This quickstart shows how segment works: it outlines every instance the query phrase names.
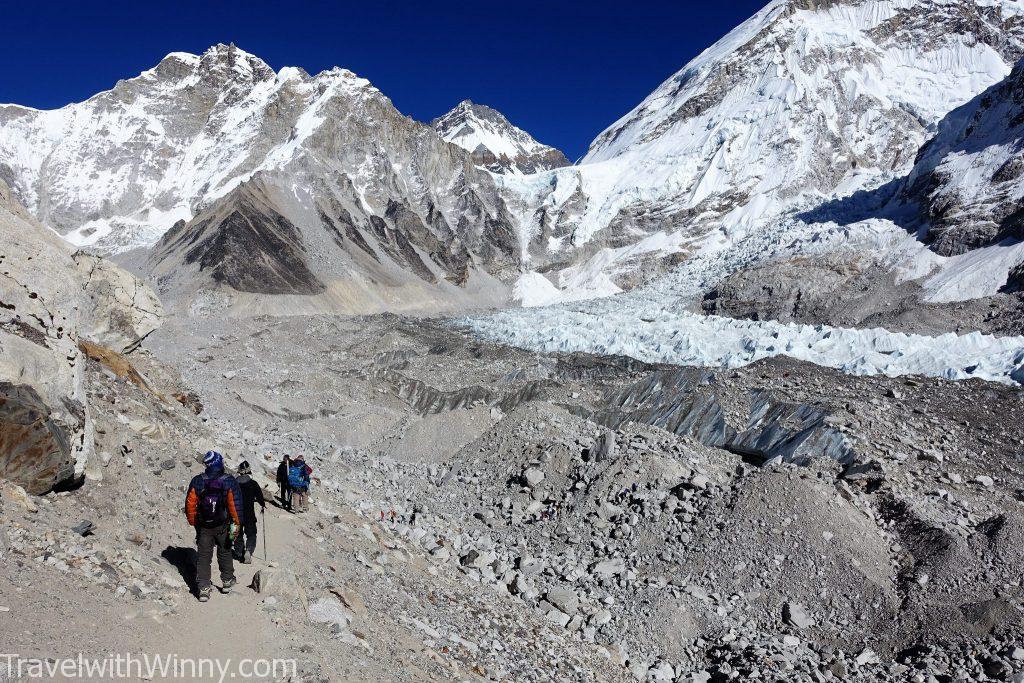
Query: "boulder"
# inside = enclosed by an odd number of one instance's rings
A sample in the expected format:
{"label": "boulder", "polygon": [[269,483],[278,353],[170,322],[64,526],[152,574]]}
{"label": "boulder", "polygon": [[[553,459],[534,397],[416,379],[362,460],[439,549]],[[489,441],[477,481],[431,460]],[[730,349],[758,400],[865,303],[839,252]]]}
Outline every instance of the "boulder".
{"label": "boulder", "polygon": [[309,605],[308,614],[310,621],[315,624],[325,624],[347,630],[352,621],[353,616],[336,597],[332,596],[319,599]]}
{"label": "boulder", "polygon": [[787,602],[783,608],[783,618],[785,622],[798,629],[802,629],[811,627],[815,625],[815,621],[807,612],[804,606],[797,603]]}
{"label": "boulder", "polygon": [[38,508],[26,492],[24,488],[15,484],[9,483],[0,483],[0,496],[4,500],[9,501],[23,510],[30,512],[37,512]]}
{"label": "boulder", "polygon": [[296,577],[294,573],[289,570],[277,567],[269,567],[257,571],[253,577],[250,587],[258,593],[267,597],[273,597],[282,602],[301,605],[303,610],[308,612],[309,608],[308,598],[306,592]]}
{"label": "boulder", "polygon": [[579,607],[579,598],[576,593],[569,589],[562,587],[557,587],[549,590],[545,596],[546,600],[563,612],[571,616],[577,614]]}
{"label": "boulder", "polygon": [[623,558],[613,558],[594,563],[590,568],[591,574],[601,578],[605,578],[623,574],[626,570]]}
{"label": "boulder", "polygon": [[330,592],[335,595],[348,610],[356,617],[365,617],[367,614],[367,608],[365,603],[361,596],[350,588],[343,587],[330,588]]}
{"label": "boulder", "polygon": [[553,605],[545,601],[541,601],[539,606],[547,620],[561,627],[566,627],[571,620],[571,616],[563,612]]}
{"label": "boulder", "polygon": [[544,472],[537,468],[531,467],[524,470],[523,478],[527,486],[531,487],[535,487],[541,483],[545,478]]}

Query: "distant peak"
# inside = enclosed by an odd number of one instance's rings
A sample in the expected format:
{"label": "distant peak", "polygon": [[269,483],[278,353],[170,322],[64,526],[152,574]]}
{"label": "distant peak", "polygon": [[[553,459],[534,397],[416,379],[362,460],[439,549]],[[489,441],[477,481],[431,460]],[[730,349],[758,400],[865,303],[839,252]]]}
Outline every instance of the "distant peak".
{"label": "distant peak", "polygon": [[432,122],[433,127],[449,127],[457,123],[461,123],[471,116],[480,119],[486,120],[501,126],[513,126],[506,117],[498,111],[486,105],[476,103],[469,99],[465,99],[448,112]]}
{"label": "distant peak", "polygon": [[214,44],[204,52],[204,56],[209,55],[221,55],[233,57],[253,57],[255,56],[239,48],[232,42],[227,44],[221,43]]}
{"label": "distant peak", "polygon": [[495,173],[517,172],[526,173],[568,165],[568,161],[561,152],[538,142],[526,132],[512,124],[502,113],[488,106],[465,99],[448,112],[432,121],[431,125],[445,141],[455,144],[470,152],[475,163]]}
{"label": "distant peak", "polygon": [[255,55],[237,47],[234,43],[225,44],[219,43],[212,46],[205,51],[202,56],[203,60],[211,58],[225,61],[229,63],[254,62],[265,65],[264,61]]}

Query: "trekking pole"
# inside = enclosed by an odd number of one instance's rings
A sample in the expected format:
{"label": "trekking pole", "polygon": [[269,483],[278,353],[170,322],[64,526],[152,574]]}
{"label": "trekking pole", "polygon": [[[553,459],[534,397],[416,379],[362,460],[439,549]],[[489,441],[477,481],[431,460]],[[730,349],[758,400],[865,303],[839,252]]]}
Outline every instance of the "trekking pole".
{"label": "trekking pole", "polygon": [[261,508],[261,513],[263,529],[264,560],[268,562],[267,547],[266,522],[265,519],[265,507]]}

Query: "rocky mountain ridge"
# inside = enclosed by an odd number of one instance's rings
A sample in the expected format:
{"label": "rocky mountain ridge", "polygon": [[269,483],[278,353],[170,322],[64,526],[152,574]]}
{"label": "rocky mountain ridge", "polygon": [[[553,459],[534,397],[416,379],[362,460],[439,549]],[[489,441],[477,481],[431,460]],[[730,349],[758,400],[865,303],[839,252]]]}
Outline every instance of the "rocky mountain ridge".
{"label": "rocky mountain ridge", "polygon": [[[226,278],[213,263],[229,242],[247,241],[234,265],[272,263],[275,257],[252,247],[287,223],[287,265],[307,284],[299,288],[245,286],[241,292],[306,296],[299,310],[357,312],[423,307],[432,310],[506,304],[510,296],[528,305],[604,296],[651,283],[680,263],[680,273],[663,281],[697,282],[703,289],[756,258],[850,243],[865,251],[891,250],[899,231],[866,226],[851,240],[845,228],[793,221],[794,213],[891,181],[910,171],[915,156],[943,117],[1004,77],[1023,52],[1021,6],[1017,0],[916,0],[816,3],[776,0],[686,66],[596,139],[582,163],[571,166],[492,109],[466,101],[427,127],[402,116],[374,86],[341,68],[311,76],[296,68],[273,69],[235,46],[216,46],[201,56],[172,53],[156,67],[84,102],[47,113],[10,105],[0,108],[0,171],[39,218],[79,244],[107,252],[154,244],[173,225],[208,213],[229,216],[250,183],[269,214],[249,231],[202,240],[217,247],[204,256],[171,253],[169,239],[152,252],[123,260],[138,272],[162,278],[165,298],[219,288],[242,310],[230,282],[252,282],[262,275]],[[486,283],[478,299],[465,286],[471,277]],[[172,273],[202,274],[194,284]]]}
{"label": "rocky mountain ridge", "polygon": [[[0,108],[0,172],[37,217],[76,244],[109,254],[152,245],[178,220],[188,221],[256,176],[291,193],[302,215],[301,231],[338,229],[324,220],[371,228],[371,221],[401,214],[420,231],[435,231],[464,262],[473,243],[489,243],[502,253],[480,253],[479,264],[498,269],[517,261],[519,245],[489,173],[476,168],[462,149],[445,143],[429,128],[401,115],[377,89],[348,71],[338,68],[312,76],[289,66],[276,73],[261,60],[231,45],[216,45],[201,56],[173,52],[152,69],[84,102],[50,112],[9,105]],[[428,255],[436,250],[405,236]]]}

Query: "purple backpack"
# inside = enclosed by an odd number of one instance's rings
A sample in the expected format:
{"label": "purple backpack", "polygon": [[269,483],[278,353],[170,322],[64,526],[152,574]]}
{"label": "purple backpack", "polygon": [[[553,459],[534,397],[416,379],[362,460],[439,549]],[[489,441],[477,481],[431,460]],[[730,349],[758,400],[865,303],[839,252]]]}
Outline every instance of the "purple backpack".
{"label": "purple backpack", "polygon": [[198,508],[199,514],[199,520],[202,525],[208,527],[215,527],[226,523],[228,519],[227,501],[228,486],[225,474],[213,479],[204,479],[204,487],[200,494],[200,499]]}

